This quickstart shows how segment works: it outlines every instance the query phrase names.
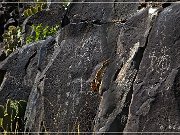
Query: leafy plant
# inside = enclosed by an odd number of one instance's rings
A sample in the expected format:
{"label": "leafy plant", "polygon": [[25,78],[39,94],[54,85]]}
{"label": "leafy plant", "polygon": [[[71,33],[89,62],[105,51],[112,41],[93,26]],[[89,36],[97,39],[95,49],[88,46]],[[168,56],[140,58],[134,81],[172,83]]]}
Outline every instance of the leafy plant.
{"label": "leafy plant", "polygon": [[35,6],[33,7],[34,6],[30,6],[28,9],[24,10],[23,15],[26,17],[28,17],[35,14],[40,11],[41,11],[47,7],[47,0],[34,0],[34,2],[36,2]]}
{"label": "leafy plant", "polygon": [[37,41],[42,40],[49,36],[51,36],[55,34],[59,28],[59,25],[54,26],[52,27],[48,27],[50,26],[43,27],[42,24],[40,24],[36,26],[34,25],[32,25],[32,29],[33,29],[35,33],[34,36],[31,35],[26,38],[26,44],[28,44],[34,41]]}
{"label": "leafy plant", "polygon": [[[3,41],[5,45],[4,46],[5,52],[7,57],[10,54],[19,47],[21,47],[22,34],[21,29],[20,27],[11,26],[10,25],[8,29],[3,35]],[[34,25],[32,25],[32,29],[34,30],[35,34],[33,35],[28,36],[26,39],[26,44],[28,44],[35,41],[42,40],[49,36],[51,36],[55,34],[59,28],[59,25],[58,25],[51,27],[49,26],[43,27],[42,24],[40,24],[36,26]]]}
{"label": "leafy plant", "polygon": [[21,132],[23,131],[24,125],[24,116],[26,108],[27,102],[23,100],[18,101],[14,100],[15,101],[8,99],[6,104],[5,106],[1,105],[0,106],[0,126],[4,131],[4,133],[9,132],[16,132],[16,133],[20,131]]}
{"label": "leafy plant", "polygon": [[3,41],[5,45],[4,47],[6,55],[8,55],[13,52],[16,48],[21,46],[21,31],[20,27],[10,26],[9,26],[7,31],[5,31],[5,33],[3,35]]}

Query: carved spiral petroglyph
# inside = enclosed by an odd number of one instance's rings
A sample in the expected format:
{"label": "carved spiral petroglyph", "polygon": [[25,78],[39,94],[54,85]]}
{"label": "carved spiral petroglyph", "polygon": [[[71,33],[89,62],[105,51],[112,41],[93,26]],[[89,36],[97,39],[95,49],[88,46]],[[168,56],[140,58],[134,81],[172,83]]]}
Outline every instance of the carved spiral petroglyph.
{"label": "carved spiral petroglyph", "polygon": [[151,59],[150,62],[150,71],[156,70],[157,73],[160,74],[161,77],[165,72],[169,70],[170,66],[170,57],[167,53],[168,50],[166,46],[162,47],[162,48],[160,53],[163,54],[159,57],[158,58],[155,54],[157,53],[154,51],[153,51],[150,53],[149,58]]}

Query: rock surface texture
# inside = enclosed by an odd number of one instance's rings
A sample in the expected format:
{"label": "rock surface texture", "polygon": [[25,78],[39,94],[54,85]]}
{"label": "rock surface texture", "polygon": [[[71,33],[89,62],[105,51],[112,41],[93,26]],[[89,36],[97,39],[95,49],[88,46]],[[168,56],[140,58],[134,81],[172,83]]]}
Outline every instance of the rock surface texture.
{"label": "rock surface texture", "polygon": [[[115,134],[128,134],[128,132],[142,132],[143,135],[146,132],[164,132],[165,135],[168,132],[180,132],[180,64],[180,24],[180,3],[165,3],[153,4],[149,3],[142,7],[142,1],[135,0],[131,3],[125,0],[109,1],[109,3],[92,3],[85,0],[88,3],[71,3],[66,11],[62,5],[51,6],[48,11],[41,11],[39,15],[48,14],[46,19],[43,22],[43,16],[38,20],[38,13],[28,20],[33,22],[33,18],[36,24],[41,23],[52,25],[61,22],[63,25],[55,36],[19,48],[3,61],[0,61],[0,103],[3,104],[9,99],[26,100],[28,103],[25,116],[25,127],[26,131],[37,132],[75,132],[79,131],[100,134],[116,132]],[[58,15],[50,21],[54,14]],[[26,21],[23,26],[26,27]]]}

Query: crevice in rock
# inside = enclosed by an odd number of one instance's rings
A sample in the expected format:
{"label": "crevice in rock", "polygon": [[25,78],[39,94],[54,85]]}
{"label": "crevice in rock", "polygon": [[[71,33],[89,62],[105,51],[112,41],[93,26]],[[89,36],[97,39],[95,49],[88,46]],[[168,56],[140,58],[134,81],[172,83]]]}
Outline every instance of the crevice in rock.
{"label": "crevice in rock", "polygon": [[[123,132],[126,125],[129,112],[129,107],[131,102],[133,91],[133,84],[130,90],[127,95],[126,99],[125,104],[122,110],[122,113],[118,114],[113,122],[110,127],[110,130],[107,132]],[[134,82],[136,77],[135,76],[133,81]]]}
{"label": "crevice in rock", "polygon": [[171,5],[171,3],[164,3],[163,2],[162,7],[165,8]]}
{"label": "crevice in rock", "polygon": [[31,56],[27,62],[25,66],[25,72],[27,75],[27,70],[28,66],[33,58],[36,56],[37,52],[36,50]]}
{"label": "crevice in rock", "polygon": [[140,3],[138,7],[138,11],[139,10],[143,8],[146,8],[147,7],[147,3],[143,3],[145,2],[141,3]]}
{"label": "crevice in rock", "polygon": [[[143,52],[144,54],[145,47],[140,47],[139,46],[138,51],[134,57],[133,61],[134,65],[134,68],[137,70],[139,70],[140,63],[143,57]],[[147,36],[147,38],[148,38],[148,37]]]}
{"label": "crevice in rock", "polygon": [[67,17],[66,12],[63,18],[61,23],[61,27],[64,27],[70,23],[70,19]]}
{"label": "crevice in rock", "polygon": [[9,100],[9,94],[10,96],[11,92],[9,92],[3,97],[4,99],[5,102],[8,98]]}
{"label": "crevice in rock", "polygon": [[115,10],[117,0],[114,0],[113,6],[114,14],[116,14],[116,8]]}
{"label": "crevice in rock", "polygon": [[149,41],[149,36],[151,32],[152,26],[151,26],[149,30],[148,34],[146,38],[145,45],[143,47],[139,47],[137,52],[133,59],[134,65],[134,67],[138,72],[140,64],[142,60],[145,49],[146,48]]}
{"label": "crevice in rock", "polygon": [[96,21],[92,21],[92,23],[98,25],[102,25],[104,23],[99,20],[94,20]]}
{"label": "crevice in rock", "polygon": [[[136,77],[138,73],[139,68],[143,57],[144,52],[148,44],[149,40],[149,36],[151,32],[153,25],[153,24],[155,20],[153,20],[147,35],[144,47],[139,47],[138,51],[135,56],[133,60],[134,64],[134,68],[138,71],[137,72],[133,80],[131,88],[127,96],[125,104],[126,103],[128,106],[128,108],[124,107],[122,113],[123,115],[124,111],[125,111],[127,115],[127,119],[128,118],[130,107],[129,109],[131,102],[133,93],[133,89],[134,83],[136,79]],[[125,127],[126,127],[127,121],[126,119],[126,122],[122,131],[120,132],[123,132]]]}
{"label": "crevice in rock", "polygon": [[6,59],[6,55],[3,51],[2,54],[0,51],[0,61],[2,61]]}
{"label": "crevice in rock", "polygon": [[127,19],[124,19],[120,20],[120,23],[126,23],[127,21]]}
{"label": "crevice in rock", "polygon": [[113,80],[114,82],[117,78],[119,73],[120,72],[122,67],[123,67],[123,65],[122,63],[119,69],[117,69],[117,70],[115,74],[114,75]]}
{"label": "crevice in rock", "polygon": [[69,24],[70,22],[70,18],[69,20],[68,13],[69,13],[73,3],[70,3],[66,10],[61,22],[61,26],[62,28]]}
{"label": "crevice in rock", "polygon": [[4,70],[0,70],[0,87],[2,83],[5,75],[6,73],[6,71]]}
{"label": "crevice in rock", "polygon": [[180,113],[180,71],[178,68],[178,73],[176,75],[176,77],[175,77],[173,86],[174,94],[177,104],[179,113]]}

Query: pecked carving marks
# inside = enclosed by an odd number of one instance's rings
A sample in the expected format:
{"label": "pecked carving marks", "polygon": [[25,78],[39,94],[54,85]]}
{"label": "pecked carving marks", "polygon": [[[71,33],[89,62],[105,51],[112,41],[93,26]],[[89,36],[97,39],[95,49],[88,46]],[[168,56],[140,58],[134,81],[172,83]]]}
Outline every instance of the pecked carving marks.
{"label": "pecked carving marks", "polygon": [[180,127],[179,112],[179,85],[178,81],[179,59],[179,51],[180,49],[178,41],[179,41],[179,35],[180,28],[177,24],[179,16],[180,11],[179,4],[175,4],[168,7],[161,12],[153,25],[145,51],[134,85],[133,97],[131,102],[130,111],[126,127],[126,131],[131,132],[175,132],[180,130],[176,127]]}
{"label": "pecked carving marks", "polygon": [[170,55],[168,54],[168,50],[166,46],[163,46],[160,51],[160,53],[163,55],[157,56],[155,54],[159,53],[155,50],[154,50],[151,52],[149,52],[150,64],[149,70],[151,71],[155,70],[160,76],[161,77],[164,73],[165,75],[165,72],[169,70],[171,62]]}

